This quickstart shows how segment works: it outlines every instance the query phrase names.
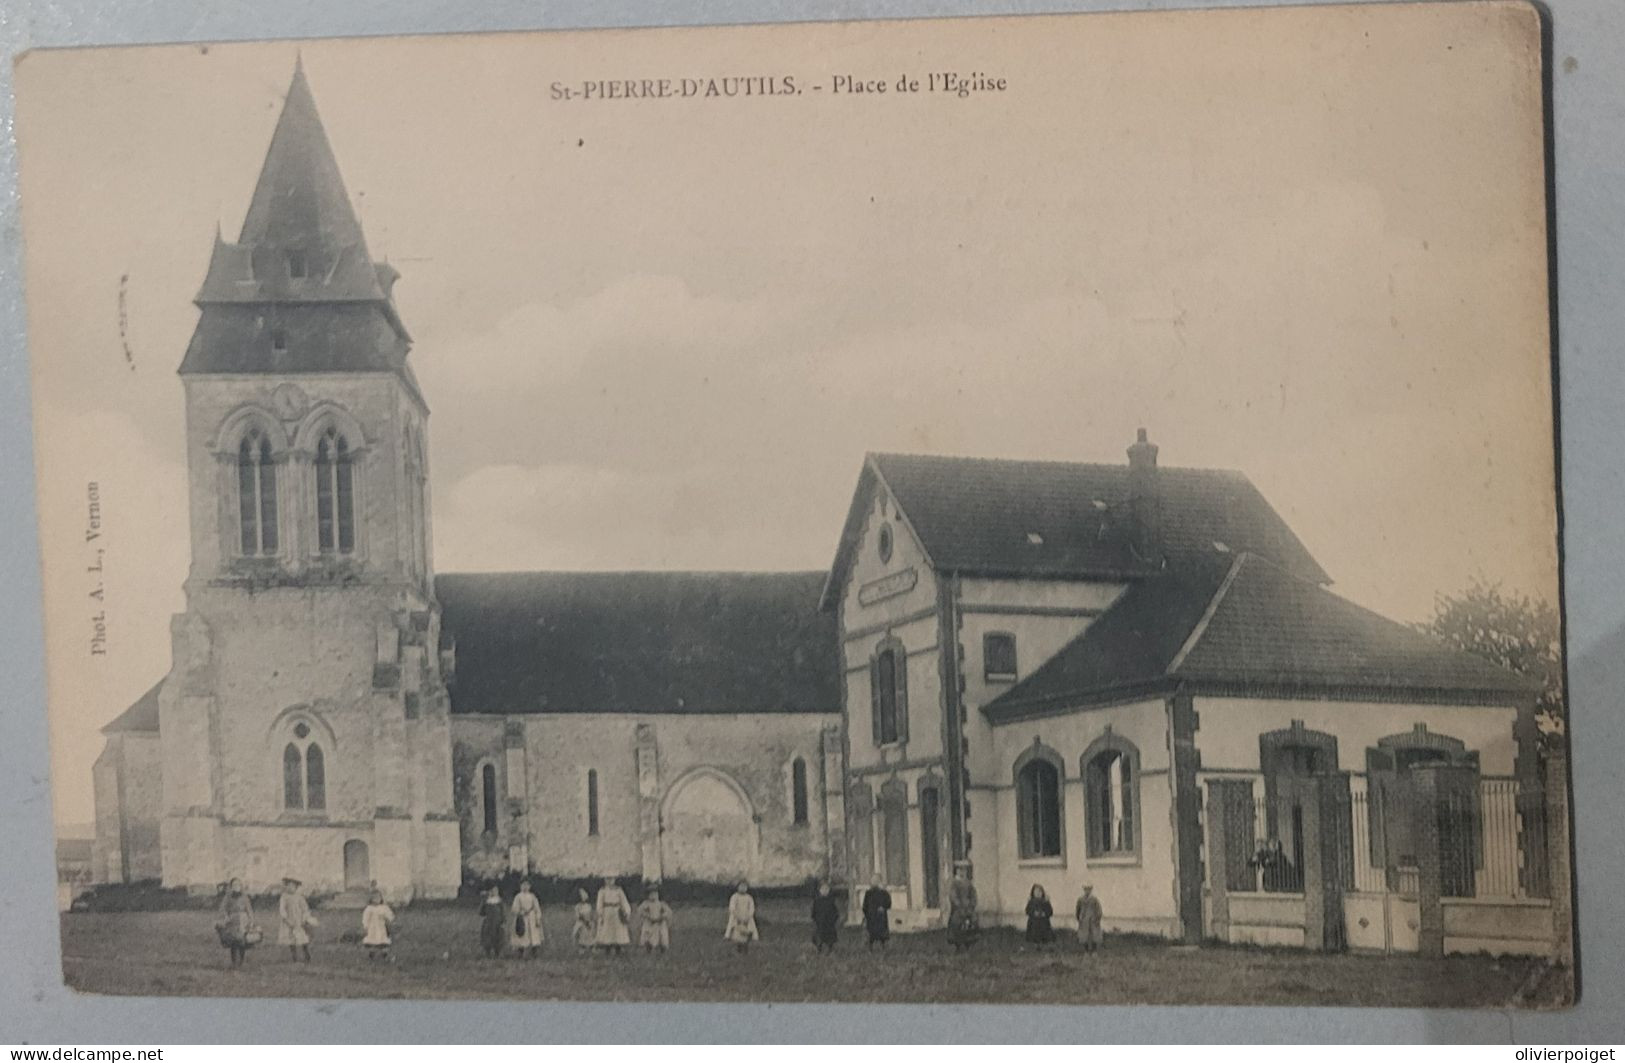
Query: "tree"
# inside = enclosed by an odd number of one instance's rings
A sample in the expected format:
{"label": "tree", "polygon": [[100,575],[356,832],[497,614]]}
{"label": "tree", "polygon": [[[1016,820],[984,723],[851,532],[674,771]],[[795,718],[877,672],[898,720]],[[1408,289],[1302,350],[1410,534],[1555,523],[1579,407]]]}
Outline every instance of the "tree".
{"label": "tree", "polygon": [[1556,608],[1542,599],[1502,591],[1499,584],[1489,584],[1477,579],[1459,595],[1436,594],[1434,618],[1417,626],[1421,630],[1453,646],[1489,660],[1505,668],[1540,681],[1544,689],[1535,707],[1544,736],[1562,735],[1565,717],[1560,621]]}

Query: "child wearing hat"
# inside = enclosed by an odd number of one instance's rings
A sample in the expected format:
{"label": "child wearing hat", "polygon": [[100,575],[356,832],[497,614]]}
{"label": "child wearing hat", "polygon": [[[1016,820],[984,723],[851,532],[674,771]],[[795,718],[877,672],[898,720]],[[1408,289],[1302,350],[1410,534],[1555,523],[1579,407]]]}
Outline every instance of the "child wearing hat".
{"label": "child wearing hat", "polygon": [[1076,904],[1077,930],[1079,945],[1087,952],[1094,952],[1103,941],[1102,926],[1103,909],[1099,899],[1093,895],[1092,886],[1086,883]]}
{"label": "child wearing hat", "polygon": [[300,880],[291,876],[284,876],[279,904],[279,943],[288,947],[290,962],[310,962],[309,935],[308,928],[317,924],[316,918],[312,915],[307,900],[302,893]]}

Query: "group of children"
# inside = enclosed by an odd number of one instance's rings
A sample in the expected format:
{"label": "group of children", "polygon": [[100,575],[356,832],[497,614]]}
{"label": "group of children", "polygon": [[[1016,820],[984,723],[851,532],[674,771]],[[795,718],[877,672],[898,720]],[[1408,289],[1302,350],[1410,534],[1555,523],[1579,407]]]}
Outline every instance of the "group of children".
{"label": "group of children", "polygon": [[[493,885],[482,899],[480,937],[483,953],[489,958],[500,958],[508,950],[521,957],[532,958],[540,954],[545,938],[540,901],[528,880],[522,880],[511,904],[504,904],[499,888]],[[592,899],[585,888],[578,889],[571,938],[577,950],[601,949],[616,955],[631,944],[631,921],[634,910],[624,890],[609,876]],[[635,909],[639,922],[638,944],[647,951],[665,952],[669,948],[672,908],[660,898],[658,885],[653,885]],[[740,892],[747,892],[746,884],[740,883]]]}
{"label": "group of children", "polygon": [[[600,950],[617,955],[631,944],[632,915],[638,916],[638,945],[648,952],[665,952],[670,948],[673,910],[660,896],[659,884],[651,884],[636,909],[613,877],[606,877],[593,898],[585,888],[578,889],[571,940],[578,951]],[[540,955],[545,939],[541,903],[529,880],[522,880],[512,901],[504,904],[499,888],[491,886],[480,903],[480,943],[485,956],[494,959],[509,953],[527,959]],[[233,879],[223,890],[216,929],[234,968],[242,966],[247,951],[263,936],[253,919],[252,903],[240,879]],[[278,943],[288,948],[291,962],[310,962],[310,929],[318,924],[297,878],[285,877],[278,907]],[[948,939],[957,952],[971,947],[979,934],[976,891],[965,864],[958,864],[949,890]],[[361,914],[361,940],[370,960],[394,961],[391,950],[398,917],[375,888]],[[756,919],[756,905],[747,882],[740,881],[730,897],[723,936],[742,954],[760,937]],[[835,951],[843,916],[828,881],[820,882],[811,909],[814,945],[819,953]],[[891,896],[877,875],[860,902],[868,948],[885,947],[890,937]],[[1033,885],[1026,907],[1025,941],[1042,949],[1056,942],[1053,907],[1041,885]],[[1102,940],[1102,907],[1088,884],[1075,904],[1079,942],[1086,952],[1096,951]]]}

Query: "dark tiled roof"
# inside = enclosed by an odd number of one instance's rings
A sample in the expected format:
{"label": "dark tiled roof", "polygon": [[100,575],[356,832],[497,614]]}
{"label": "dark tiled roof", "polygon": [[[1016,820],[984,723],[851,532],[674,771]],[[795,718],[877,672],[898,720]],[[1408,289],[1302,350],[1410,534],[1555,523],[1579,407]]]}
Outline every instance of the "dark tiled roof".
{"label": "dark tiled roof", "polygon": [[617,573],[530,573],[440,575],[435,582],[445,630],[456,643],[451,709],[457,713],[522,714],[553,712],[678,713],[832,713],[841,711],[835,620],[817,609],[822,572],[770,573],[621,572]]}
{"label": "dark tiled roof", "polygon": [[[870,484],[884,481],[938,570],[1055,578],[1119,578],[1150,574],[1156,569],[1131,551],[1127,465],[986,459],[874,453],[868,459],[842,536],[829,586],[839,586],[861,528]],[[1163,467],[1156,471],[1165,554],[1171,562],[1215,555],[1218,542],[1231,551],[1259,553],[1303,578],[1324,582],[1329,578],[1292,531],[1244,475],[1228,470]]]}
{"label": "dark tiled roof", "polygon": [[1524,702],[1538,694],[1539,684],[1374,613],[1255,556],[1240,555],[1227,567],[1200,563],[1145,580],[1130,587],[1094,624],[1053,658],[982,709],[991,720],[998,722],[1180,686],[1215,693],[1300,693],[1507,704]]}
{"label": "dark tiled roof", "polygon": [[159,731],[159,693],[164,682],[160,680],[135,702],[116,718],[101,729],[102,733],[107,734],[126,732],[150,732],[155,733]]}
{"label": "dark tiled roof", "polygon": [[[285,305],[274,307],[209,307],[204,310],[181,365],[181,373],[281,373],[403,371],[408,347],[378,306],[363,304],[334,304],[321,306]],[[278,351],[273,343],[273,331],[282,330],[285,348]]]}

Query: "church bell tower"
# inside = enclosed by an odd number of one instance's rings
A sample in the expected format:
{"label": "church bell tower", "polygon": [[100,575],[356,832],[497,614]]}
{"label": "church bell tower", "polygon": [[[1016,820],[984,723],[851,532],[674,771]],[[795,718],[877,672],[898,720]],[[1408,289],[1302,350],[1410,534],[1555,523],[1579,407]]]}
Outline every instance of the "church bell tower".
{"label": "church bell tower", "polygon": [[161,841],[164,883],[209,889],[233,876],[260,890],[291,874],[317,892],[380,888],[393,898],[452,895],[459,881],[458,833],[453,807],[448,702],[438,651],[439,610],[434,598],[426,462],[427,407],[409,363],[410,338],[392,301],[396,271],[371,258],[301,65],[296,68],[239,236],[229,243],[218,234],[197,303],[201,315],[178,372],[185,388],[192,556],[184,612],[173,619],[173,668],[159,696],[164,785]]}

